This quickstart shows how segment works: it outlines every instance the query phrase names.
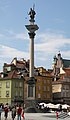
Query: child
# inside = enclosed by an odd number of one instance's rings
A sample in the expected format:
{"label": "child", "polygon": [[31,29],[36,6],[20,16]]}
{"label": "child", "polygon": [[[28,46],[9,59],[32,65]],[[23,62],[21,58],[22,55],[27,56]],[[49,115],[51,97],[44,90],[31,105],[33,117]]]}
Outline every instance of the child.
{"label": "child", "polygon": [[58,112],[56,110],[56,117],[58,120]]}

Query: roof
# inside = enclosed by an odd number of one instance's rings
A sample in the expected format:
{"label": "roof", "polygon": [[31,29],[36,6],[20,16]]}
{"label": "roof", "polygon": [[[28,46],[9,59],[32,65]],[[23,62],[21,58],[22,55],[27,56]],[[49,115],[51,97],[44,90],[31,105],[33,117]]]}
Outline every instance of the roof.
{"label": "roof", "polygon": [[65,68],[66,68],[70,67],[70,60],[64,59],[62,59],[64,69]]}
{"label": "roof", "polygon": [[65,71],[65,76],[66,76],[70,77],[70,68],[66,68],[62,69]]}
{"label": "roof", "polygon": [[11,71],[7,73],[3,73],[4,77],[1,77],[0,75],[0,79],[21,79],[22,77],[22,75],[19,75],[17,71],[16,70],[12,70],[14,71]]}
{"label": "roof", "polygon": [[4,63],[4,67],[15,66],[13,63],[7,64],[8,63]]}

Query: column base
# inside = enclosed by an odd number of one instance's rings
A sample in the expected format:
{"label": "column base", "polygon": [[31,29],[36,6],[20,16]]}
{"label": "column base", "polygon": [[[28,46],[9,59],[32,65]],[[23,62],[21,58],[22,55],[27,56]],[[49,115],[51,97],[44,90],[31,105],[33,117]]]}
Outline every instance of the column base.
{"label": "column base", "polygon": [[37,104],[36,100],[26,100],[26,104],[24,110],[25,113],[42,113],[42,111],[41,110],[37,108]]}

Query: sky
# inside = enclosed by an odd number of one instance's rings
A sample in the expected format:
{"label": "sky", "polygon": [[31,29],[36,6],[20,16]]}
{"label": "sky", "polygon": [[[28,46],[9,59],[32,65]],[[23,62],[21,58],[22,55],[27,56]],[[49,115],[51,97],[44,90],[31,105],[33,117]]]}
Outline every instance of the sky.
{"label": "sky", "polygon": [[16,58],[19,59],[23,58],[27,61],[30,57],[29,48],[30,44],[30,40],[28,35],[28,31],[26,30],[25,25],[31,24],[29,22],[29,16],[28,14],[30,10],[31,9],[35,3],[35,13],[36,11],[35,20],[35,24],[37,24],[39,28],[37,32],[36,30],[36,35],[34,41],[34,63],[35,67],[45,67],[43,68],[48,69],[52,68],[53,58],[56,55],[60,52],[62,56],[62,58],[70,60],[70,0],[0,0],[0,72],[1,70],[2,72],[4,63],[11,63],[14,57],[18,57]]}

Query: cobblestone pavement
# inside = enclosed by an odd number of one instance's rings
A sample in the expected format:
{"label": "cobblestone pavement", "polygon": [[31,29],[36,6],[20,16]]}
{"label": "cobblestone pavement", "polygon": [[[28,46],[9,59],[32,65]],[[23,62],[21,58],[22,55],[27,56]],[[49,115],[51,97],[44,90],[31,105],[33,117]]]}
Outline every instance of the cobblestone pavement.
{"label": "cobblestone pavement", "polygon": [[[25,116],[25,120],[56,120],[56,113],[26,113],[24,114]],[[11,111],[10,113],[9,111],[7,120],[12,120],[11,115]],[[69,116],[65,118],[58,118],[58,120],[62,120],[65,119],[70,120],[70,116]],[[5,120],[4,113],[3,111],[1,115],[1,120]],[[14,120],[17,120],[17,114],[16,117]],[[23,120],[23,118],[21,119]]]}

